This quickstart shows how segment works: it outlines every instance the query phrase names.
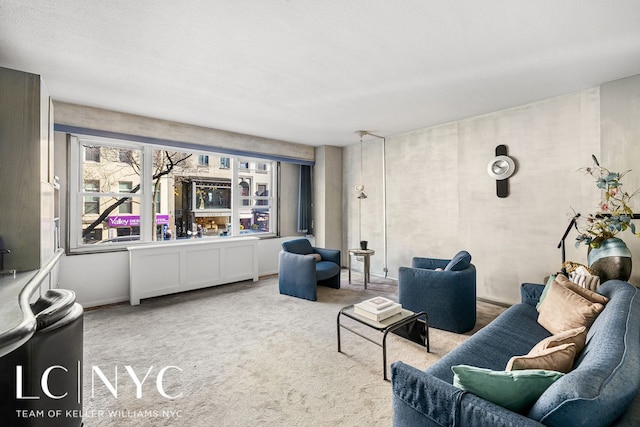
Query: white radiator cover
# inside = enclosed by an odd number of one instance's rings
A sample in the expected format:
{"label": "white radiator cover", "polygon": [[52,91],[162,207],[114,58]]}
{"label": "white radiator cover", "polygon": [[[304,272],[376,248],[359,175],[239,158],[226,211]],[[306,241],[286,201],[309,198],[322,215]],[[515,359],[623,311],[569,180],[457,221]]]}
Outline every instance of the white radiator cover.
{"label": "white radiator cover", "polygon": [[130,304],[139,305],[141,299],[251,279],[255,282],[259,279],[258,258],[258,237],[238,237],[236,238],[194,239],[182,242],[162,243],[129,247],[130,281]]}

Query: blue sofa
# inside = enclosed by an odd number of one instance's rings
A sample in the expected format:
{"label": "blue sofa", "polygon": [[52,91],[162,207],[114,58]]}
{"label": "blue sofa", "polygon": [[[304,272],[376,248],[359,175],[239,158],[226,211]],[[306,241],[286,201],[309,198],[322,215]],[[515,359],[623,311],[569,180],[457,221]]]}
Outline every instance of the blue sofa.
{"label": "blue sofa", "polygon": [[625,414],[640,388],[640,290],[625,282],[612,279],[599,287],[597,291],[610,299],[589,330],[585,348],[577,355],[574,368],[547,389],[525,414],[516,413],[453,386],[452,366],[463,364],[496,370],[504,370],[511,356],[527,354],[534,345],[552,334],[537,323],[538,312],[535,307],[545,286],[532,284],[521,285],[522,302],[509,308],[492,322],[423,372],[402,362],[392,364],[393,425],[398,427],[417,426],[587,426],[591,427],[615,425],[616,420],[629,417]]}

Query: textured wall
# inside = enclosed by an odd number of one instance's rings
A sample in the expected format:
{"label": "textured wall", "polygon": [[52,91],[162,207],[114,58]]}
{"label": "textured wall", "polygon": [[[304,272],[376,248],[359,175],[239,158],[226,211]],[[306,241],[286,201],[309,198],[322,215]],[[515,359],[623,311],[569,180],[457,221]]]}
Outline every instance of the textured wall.
{"label": "textured wall", "polygon": [[[630,193],[640,189],[640,74],[631,77],[603,84],[601,88],[602,147],[602,152],[600,163],[613,171],[620,172],[631,170],[623,179],[624,189]],[[633,268],[630,282],[640,286],[640,238],[634,237],[629,230],[620,235],[630,248],[633,256]],[[640,193],[632,201],[631,206],[635,213],[640,213]],[[635,220],[636,226],[640,232],[640,220]]]}
{"label": "textured wall", "polygon": [[[363,202],[362,217],[363,236],[377,253],[372,259],[372,274],[384,276],[385,263],[390,277],[397,277],[398,266],[410,265],[412,255],[449,258],[461,249],[469,250],[478,269],[478,296],[510,303],[519,302],[519,285],[523,282],[541,282],[545,276],[558,270],[561,264],[561,253],[557,245],[569,222],[572,206],[578,213],[595,204],[599,198],[590,181],[576,171],[581,167],[589,165],[592,153],[599,155],[600,115],[599,89],[595,88],[514,108],[391,137],[386,139],[386,195],[387,241],[386,264],[384,250],[384,210],[382,188],[382,141],[374,140],[364,142],[364,172],[360,178],[360,145],[353,145],[344,149],[344,207],[345,247],[357,246],[358,204],[353,188],[362,179],[370,196]],[[495,182],[485,172],[498,144],[505,144],[517,162],[517,172],[510,180],[511,195],[505,199],[496,197]],[[567,259],[586,263],[586,251],[573,249],[573,234],[567,240]]]}
{"label": "textured wall", "polygon": [[55,124],[74,126],[103,131],[116,132],[126,134],[201,145],[233,150],[238,150],[307,161],[313,161],[314,157],[313,147],[294,143],[264,138],[227,131],[196,126],[96,108],[54,101],[55,109]]}
{"label": "textured wall", "polygon": [[315,149],[316,162],[313,171],[313,211],[315,244],[320,247],[338,249],[342,248],[342,218],[341,214],[342,204],[342,148],[331,146],[322,146]]}

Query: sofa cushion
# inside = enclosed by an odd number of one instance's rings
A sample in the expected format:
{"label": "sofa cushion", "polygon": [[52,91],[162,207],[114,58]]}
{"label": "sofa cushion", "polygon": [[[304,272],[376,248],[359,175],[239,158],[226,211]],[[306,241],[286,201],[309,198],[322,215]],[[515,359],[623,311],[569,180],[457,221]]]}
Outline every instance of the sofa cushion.
{"label": "sofa cushion", "polygon": [[521,412],[529,408],[550,385],[564,375],[558,372],[533,369],[513,371],[497,371],[465,365],[459,365],[450,367],[454,373],[454,380],[453,385],[470,392],[491,402],[517,412]]}
{"label": "sofa cushion", "polygon": [[444,271],[460,271],[468,268],[471,262],[471,255],[466,251],[460,251],[453,257],[449,263],[445,266]]}
{"label": "sofa cushion", "polygon": [[535,347],[527,355],[521,356],[515,356],[510,359],[505,369],[507,371],[531,369],[541,369],[555,371],[565,373],[569,372],[573,366],[576,353],[576,344],[570,343],[548,348],[534,351]]}
{"label": "sofa cushion", "polygon": [[585,345],[587,333],[587,328],[584,326],[568,330],[544,339],[537,344],[530,352],[531,353],[539,352],[545,349],[565,344],[572,343],[576,345],[576,354],[582,351]]}
{"label": "sofa cushion", "polygon": [[473,334],[472,338],[463,342],[453,351],[445,355],[424,371],[450,384],[454,381],[451,366],[463,364],[496,370],[503,370],[509,360],[512,356],[526,354],[539,342],[551,334],[537,322],[538,314],[534,306],[526,304],[517,304],[509,308],[488,325]]}
{"label": "sofa cushion", "polygon": [[573,291],[567,287],[559,284],[557,280],[550,283],[547,294],[539,308],[540,313],[537,322],[554,335],[564,331],[582,326],[589,328],[600,312],[604,309],[604,305],[600,303],[594,303]]}

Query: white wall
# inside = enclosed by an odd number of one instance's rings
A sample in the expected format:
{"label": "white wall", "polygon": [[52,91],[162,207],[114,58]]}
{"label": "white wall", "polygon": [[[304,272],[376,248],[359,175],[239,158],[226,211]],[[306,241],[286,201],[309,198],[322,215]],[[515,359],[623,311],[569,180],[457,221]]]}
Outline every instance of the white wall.
{"label": "white wall", "polygon": [[[523,282],[541,282],[545,276],[561,269],[561,253],[557,245],[569,222],[572,207],[580,213],[595,205],[599,196],[594,186],[576,170],[591,163],[591,154],[600,154],[600,107],[599,87],[510,109],[398,135],[386,139],[387,221],[387,264],[389,277],[397,277],[399,266],[410,265],[412,256],[449,258],[463,248],[471,253],[478,272],[478,297],[514,304],[520,300],[519,285]],[[372,274],[383,276],[385,266],[382,180],[382,144],[379,139],[364,142],[364,177],[359,177],[360,146],[356,145],[344,149],[344,232],[347,247],[357,247],[358,202],[352,189],[360,181],[365,184],[369,197],[362,202],[362,236],[376,252],[371,261]],[[511,196],[503,199],[496,196],[495,182],[485,172],[498,144],[507,144],[510,155],[516,159],[519,168],[510,181]],[[586,263],[586,250],[575,251],[571,235],[567,242],[567,259]]]}

